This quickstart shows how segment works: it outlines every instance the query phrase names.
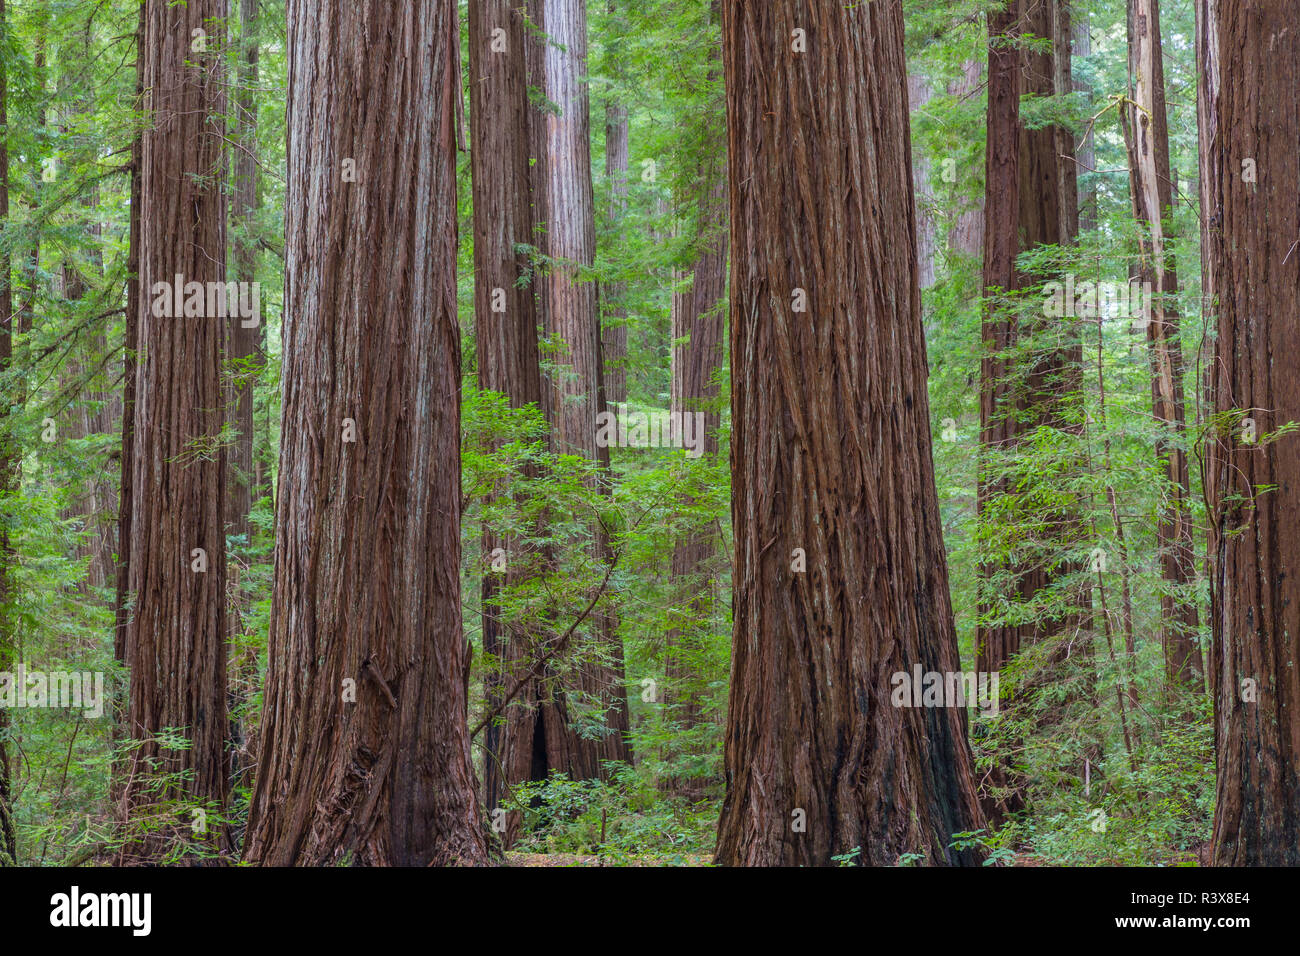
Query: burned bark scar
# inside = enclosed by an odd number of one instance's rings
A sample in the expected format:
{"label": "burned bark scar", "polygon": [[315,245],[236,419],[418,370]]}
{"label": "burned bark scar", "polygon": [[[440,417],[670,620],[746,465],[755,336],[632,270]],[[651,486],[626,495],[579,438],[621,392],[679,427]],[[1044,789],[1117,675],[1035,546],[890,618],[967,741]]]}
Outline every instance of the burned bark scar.
{"label": "burned bark scar", "polygon": [[390,705],[393,709],[397,709],[397,701],[388,684],[378,669],[373,664],[373,654],[362,661],[361,672],[363,677],[367,677],[374,681],[382,691]]}

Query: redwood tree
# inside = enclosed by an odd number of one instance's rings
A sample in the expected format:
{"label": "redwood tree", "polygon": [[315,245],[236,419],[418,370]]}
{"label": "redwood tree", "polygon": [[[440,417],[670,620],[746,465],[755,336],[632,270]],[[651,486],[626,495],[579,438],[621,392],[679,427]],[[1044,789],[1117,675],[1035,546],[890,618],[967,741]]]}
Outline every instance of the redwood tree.
{"label": "redwood tree", "polygon": [[893,864],[903,852],[921,853],[932,864],[971,862],[974,854],[950,848],[953,833],[977,828],[978,817],[963,708],[892,706],[892,676],[898,672],[959,670],[932,462],[916,247],[908,240],[916,228],[900,0],[847,5],[836,0],[723,0],[722,11],[730,181],[733,523],[735,528],[733,665],[726,743],[726,793],[719,826],[717,861],[729,865],[831,865],[831,856],[859,849],[863,864]]}
{"label": "redwood tree", "polygon": [[[528,258],[519,248],[534,242],[529,180],[530,158],[528,131],[532,112],[529,107],[526,63],[527,33],[522,0],[484,0],[468,7],[471,117],[471,166],[474,216],[475,330],[479,388],[504,393],[512,407],[543,406],[538,346],[538,314]],[[551,738],[565,739],[562,709],[543,697],[539,681],[531,680],[516,688],[531,666],[535,645],[524,630],[501,623],[498,605],[501,589],[521,582],[545,568],[546,555],[525,553],[519,545],[485,525],[482,541],[484,564],[481,590],[484,651],[497,661],[486,678],[486,707],[501,712],[484,726],[484,785],[489,811],[500,808],[507,785],[534,778],[534,743],[548,740],[547,726],[562,724]],[[499,574],[491,568],[498,548],[505,554],[505,571]],[[504,838],[511,843],[520,820],[511,813]]]}
{"label": "redwood tree", "polygon": [[[135,602],[125,630],[125,658],[131,673],[126,734],[145,743],[128,764],[123,807],[132,815],[156,799],[146,769],[155,758],[158,771],[174,774],[169,789],[199,803],[221,807],[228,792],[229,758],[226,748],[226,649],[224,496],[225,460],[220,445],[222,426],[221,354],[224,317],[154,315],[156,299],[171,294],[178,274],[183,283],[225,282],[226,231],[222,116],[226,105],[216,36],[226,14],[225,0],[194,0],[181,6],[166,0],[145,0],[141,53],[147,125],[141,137],[139,290],[135,303],[139,354],[133,408],[129,590]],[[188,749],[161,749],[153,737],[166,728],[178,728],[191,741]],[[152,856],[156,840],[142,850]],[[192,819],[176,821],[189,829]]]}
{"label": "redwood tree", "polygon": [[1221,85],[1215,102],[1218,134],[1212,190],[1221,203],[1220,230],[1212,233],[1212,257],[1218,297],[1215,406],[1225,430],[1212,450],[1213,654],[1220,684],[1216,708],[1217,786],[1213,844],[1216,865],[1300,865],[1300,674],[1294,664],[1300,651],[1300,604],[1294,597],[1300,566],[1300,435],[1275,435],[1285,424],[1300,421],[1300,380],[1290,363],[1300,337],[1300,98],[1300,35],[1287,5],[1223,0],[1218,3],[1217,55]]}
{"label": "redwood tree", "polygon": [[[543,379],[544,408],[550,425],[553,452],[583,456],[599,464],[604,485],[608,480],[609,450],[597,444],[596,417],[605,407],[597,286],[581,273],[595,263],[595,217],[591,169],[585,0],[528,0],[529,19],[545,38],[531,44],[527,62],[530,82],[554,108],[531,111],[530,146],[535,164],[532,180],[537,241],[550,263],[537,277],[539,315],[546,335],[558,343],[554,374]],[[545,766],[538,771],[562,770],[574,778],[601,776],[606,760],[630,761],[629,722],[622,649],[612,615],[602,607],[584,637],[607,663],[588,660],[564,678],[565,688],[545,691],[563,709],[563,697],[580,694],[605,709],[605,733],[597,740],[576,733],[565,710],[559,726],[546,727]],[[609,544],[604,528],[593,528],[591,554],[596,560],[609,561]]]}
{"label": "redwood tree", "polygon": [[460,617],[459,335],[456,314],[456,112],[458,108],[458,18],[455,0],[401,6],[385,0],[289,0],[289,158],[282,427],[270,641],[260,764],[244,852],[247,860],[270,865],[413,865],[486,863],[487,847],[472,773],[466,711],[469,655]]}

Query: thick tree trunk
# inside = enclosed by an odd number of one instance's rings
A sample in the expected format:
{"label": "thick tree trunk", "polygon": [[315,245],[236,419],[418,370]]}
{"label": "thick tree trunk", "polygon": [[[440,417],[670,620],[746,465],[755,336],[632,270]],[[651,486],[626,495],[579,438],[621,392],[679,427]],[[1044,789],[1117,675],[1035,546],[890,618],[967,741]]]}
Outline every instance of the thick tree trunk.
{"label": "thick tree trunk", "polygon": [[[601,346],[596,285],[578,274],[593,265],[595,248],[594,202],[591,174],[586,66],[587,56],[585,0],[529,0],[530,16],[548,39],[544,46],[534,42],[529,80],[557,110],[531,114],[540,121],[534,143],[540,174],[535,183],[535,216],[543,212],[544,234],[539,238],[552,265],[538,280],[541,317],[547,334],[563,344],[553,359],[558,370],[555,378],[542,382],[555,453],[581,455],[595,462],[608,474],[609,450],[597,444],[596,416],[605,408]],[[587,663],[578,670],[572,688],[605,708],[606,733],[598,740],[586,739],[567,727],[546,727],[548,769],[567,771],[573,779],[601,776],[604,761],[630,761],[629,720],[622,651],[612,615],[603,609],[592,615],[589,639],[603,645],[608,664]],[[603,530],[593,532],[593,555],[600,561],[609,561],[609,545]]]}
{"label": "thick tree trunk", "polygon": [[[225,0],[195,0],[181,7],[165,0],[146,0],[142,56],[149,127],[144,131],[141,150],[140,289],[137,314],[140,353],[134,403],[130,591],[136,603],[126,629],[126,657],[131,676],[126,734],[146,742],[132,757],[123,800],[126,813],[134,816],[155,800],[145,762],[158,757],[157,771],[189,776],[170,788],[210,807],[224,806],[228,779],[226,699],[225,543],[223,517],[225,463],[218,441],[223,422],[220,364],[223,318],[208,316],[159,317],[153,307],[173,293],[173,283],[225,282],[225,202],[222,184],[224,161],[220,116],[224,115],[224,86],[214,39],[206,53],[194,50],[194,30],[209,30],[227,14]],[[162,750],[152,738],[165,728],[178,728],[192,742],[187,750]],[[147,859],[161,848],[152,839],[136,850]],[[189,830],[191,819],[177,821]]]}
{"label": "thick tree trunk", "polygon": [[1218,54],[1222,83],[1217,99],[1216,196],[1221,203],[1221,232],[1212,235],[1214,274],[1219,301],[1214,408],[1221,415],[1246,417],[1213,447],[1211,462],[1217,496],[1211,501],[1215,556],[1212,632],[1220,692],[1216,701],[1217,787],[1213,845],[1215,865],[1300,866],[1300,674],[1294,664],[1300,649],[1300,602],[1295,601],[1295,581],[1300,572],[1300,436],[1267,437],[1289,422],[1300,421],[1300,379],[1288,363],[1300,338],[1300,90],[1300,34],[1286,5],[1223,0],[1218,5]]}
{"label": "thick tree trunk", "polygon": [[964,708],[893,706],[894,673],[959,670],[931,455],[926,364],[915,245],[898,239],[915,231],[901,5],[897,0],[850,5],[831,0],[724,1],[722,18],[727,86],[731,207],[731,302],[733,518],[736,536],[733,665],[726,747],[727,792],[720,821],[716,860],[729,865],[831,865],[831,856],[858,850],[861,864],[894,864],[902,853],[920,853],[931,864],[972,862],[975,854],[951,849],[952,834],[979,826]]}
{"label": "thick tree trunk", "polygon": [[472,772],[466,714],[469,655],[460,618],[459,335],[456,314],[456,212],[457,5],[449,0],[404,7],[383,0],[290,0],[288,11],[290,185],[287,226],[281,476],[276,518],[277,545],[261,756],[245,851],[247,860],[270,865],[415,865],[486,863],[487,848]]}
{"label": "thick tree trunk", "polygon": [[1129,72],[1133,83],[1132,103],[1125,106],[1125,127],[1134,218],[1149,230],[1142,242],[1142,261],[1137,277],[1150,284],[1152,295],[1147,331],[1151,352],[1153,413],[1166,433],[1157,441],[1157,456],[1163,469],[1168,497],[1161,507],[1156,530],[1165,591],[1161,595],[1162,614],[1161,631],[1167,681],[1193,688],[1203,687],[1201,653],[1195,641],[1200,619],[1191,587],[1195,578],[1192,518],[1189,505],[1189,474],[1186,453],[1186,424],[1177,273],[1169,241],[1173,217],[1171,175],[1158,0],[1128,0]]}

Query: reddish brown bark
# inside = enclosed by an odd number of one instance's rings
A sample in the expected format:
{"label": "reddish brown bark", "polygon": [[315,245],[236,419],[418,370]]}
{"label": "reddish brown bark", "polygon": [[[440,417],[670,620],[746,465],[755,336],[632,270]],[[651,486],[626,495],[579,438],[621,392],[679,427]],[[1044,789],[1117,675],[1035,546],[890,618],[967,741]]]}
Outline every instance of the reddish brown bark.
{"label": "reddish brown bark", "polygon": [[1217,57],[1222,84],[1216,98],[1212,193],[1221,204],[1220,229],[1212,232],[1213,275],[1219,302],[1215,366],[1215,408],[1223,417],[1248,417],[1212,446],[1209,467],[1213,471],[1212,538],[1214,549],[1212,634],[1219,693],[1216,699],[1217,788],[1213,843],[1215,865],[1300,865],[1300,674],[1294,664],[1300,651],[1300,602],[1295,601],[1295,582],[1300,570],[1300,435],[1266,438],[1288,422],[1300,422],[1300,381],[1292,361],[1300,334],[1300,149],[1300,34],[1286,5],[1223,0],[1218,5]]}
{"label": "reddish brown bark", "polygon": [[[586,79],[586,0],[528,0],[529,19],[545,34],[546,43],[531,43],[527,55],[531,83],[556,109],[533,112],[532,146],[535,158],[534,219],[541,224],[539,243],[552,265],[537,277],[539,310],[546,334],[561,344],[553,359],[558,371],[553,378],[543,380],[544,408],[551,426],[552,449],[559,454],[578,454],[598,463],[607,475],[610,451],[597,443],[596,417],[605,407],[601,345],[596,285],[580,273],[594,264],[595,228]],[[605,734],[597,740],[581,737],[565,724],[545,727],[548,769],[567,771],[573,779],[603,775],[605,761],[630,761],[629,720],[622,651],[611,612],[601,607],[583,637],[599,646],[609,664],[589,662],[576,669],[570,691],[581,693],[605,710]],[[593,531],[592,557],[607,563],[610,557],[607,537],[599,527]]]}
{"label": "reddish brown bark", "polygon": [[[257,244],[253,219],[258,203],[257,152],[257,105],[252,91],[258,80],[259,47],[254,34],[258,0],[239,0],[241,43],[238,90],[235,97],[236,121],[236,144],[232,159],[233,176],[231,210],[235,236],[232,245],[232,275],[236,282],[251,283],[256,280]],[[250,319],[233,319],[227,325],[226,359],[228,367],[227,414],[237,435],[228,448],[228,491],[225,517],[228,533],[248,541],[251,530],[249,519],[252,501],[253,457],[253,382],[261,362],[260,340],[263,333],[260,315],[255,326]]]}
{"label": "reddish brown bark", "polygon": [[[528,36],[520,0],[484,0],[469,7],[469,43],[471,111],[471,169],[473,186],[475,277],[475,332],[479,387],[506,395],[512,407],[543,404],[537,337],[538,316],[528,257],[517,249],[533,242],[529,181],[529,124],[533,122],[528,102],[525,54]],[[497,602],[503,587],[515,586],[545,568],[547,555],[526,553],[522,544],[483,527],[482,625],[484,651],[498,661],[484,680],[487,708],[501,710],[500,718],[486,724],[484,736],[484,787],[489,811],[500,809],[509,784],[546,777],[546,766],[534,766],[536,744],[547,739],[546,726],[564,723],[563,703],[544,700],[540,683],[530,680],[508,705],[503,698],[531,665],[536,648],[525,631],[502,622]],[[509,814],[503,839],[512,844],[519,825],[518,814]],[[491,568],[498,548],[507,563],[503,574]],[[556,753],[556,766],[565,765]]]}
{"label": "reddish brown bark", "polygon": [[[831,856],[859,850],[858,863],[893,864],[903,852],[921,853],[932,864],[973,862],[973,854],[951,850],[952,834],[978,826],[964,709],[892,706],[891,675],[902,670],[959,670],[932,464],[916,248],[906,237],[915,230],[901,6],[897,0],[848,5],[832,0],[725,1],[722,6],[730,169],[733,523],[735,528],[733,666],[726,743],[726,794],[719,827],[717,861],[729,865],[831,865]],[[793,30],[806,30],[806,53],[792,50]],[[806,572],[791,569],[796,548],[805,549]]]}
{"label": "reddish brown bark", "polygon": [[[994,295],[1028,288],[1048,277],[1021,273],[1015,261],[1021,252],[1039,245],[1064,245],[1073,242],[1078,233],[1077,180],[1072,133],[1054,124],[1031,130],[1020,118],[1020,97],[1069,93],[1073,87],[1069,63],[1070,23],[1060,0],[1013,0],[988,16],[990,37],[983,287]],[[1081,372],[1081,350],[1076,333],[1064,327],[1053,342],[1044,342],[1048,322],[989,299],[982,322],[981,423],[982,464],[978,490],[978,509],[983,521],[994,498],[1010,491],[990,470],[995,456],[1011,452],[1027,432],[1041,426],[1075,430],[1066,397],[1076,390]],[[1075,625],[1076,608],[1055,609],[1020,624],[994,619],[992,606],[980,608],[987,621],[976,628],[976,666],[981,672],[1000,673],[1026,643],[1050,638]],[[1007,569],[992,562],[981,567],[981,575],[1010,577],[1010,600],[1029,605],[1070,568],[1053,554]],[[1024,806],[1018,781],[1007,767],[998,766],[987,776],[994,787],[1005,791],[995,798],[986,793],[985,808],[992,816],[1012,812]],[[1043,524],[1046,540],[1063,552],[1079,533],[1076,516],[1065,512],[1045,516],[1034,511],[1025,520]],[[1020,505],[1000,502],[1000,521],[1010,520],[1006,508]],[[1025,40],[1026,36],[1049,40],[1050,48]],[[1064,658],[1064,650],[1050,655],[1055,664]],[[1015,354],[1035,341],[1031,354]],[[1030,675],[1036,683],[1051,675]]]}
{"label": "reddish brown bark", "polygon": [[287,231],[281,474],[276,517],[276,559],[260,765],[244,856],[269,865],[408,865],[485,863],[488,851],[472,773],[466,711],[469,655],[460,618],[459,336],[456,315],[456,210],[457,8],[453,0],[401,7],[382,0],[290,0],[288,14],[290,163]]}
{"label": "reddish brown bark", "polygon": [[[145,743],[132,757],[122,801],[128,817],[147,811],[158,796],[149,792],[148,762],[156,758],[158,772],[189,775],[183,785],[174,781],[168,792],[220,808],[225,802],[229,772],[226,733],[224,457],[217,443],[223,426],[220,363],[223,319],[214,317],[162,317],[152,314],[155,283],[225,282],[225,215],[222,130],[211,118],[224,113],[223,79],[214,43],[205,54],[192,49],[193,30],[209,30],[227,14],[225,0],[195,0],[181,7],[164,0],[146,0],[141,51],[148,123],[141,143],[140,295],[136,303],[140,352],[133,412],[131,555],[128,586],[135,603],[125,633],[125,653],[131,676],[126,734]],[[162,750],[152,738],[165,728],[177,728],[192,742],[186,750]],[[143,858],[152,858],[162,847],[153,839],[136,849]],[[191,819],[177,820],[189,833]]]}

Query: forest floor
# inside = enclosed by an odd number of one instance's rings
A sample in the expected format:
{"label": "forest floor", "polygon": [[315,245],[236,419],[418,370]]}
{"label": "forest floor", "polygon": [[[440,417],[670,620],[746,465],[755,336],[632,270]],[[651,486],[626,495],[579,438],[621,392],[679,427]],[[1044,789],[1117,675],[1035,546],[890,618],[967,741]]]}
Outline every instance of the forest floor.
{"label": "forest floor", "polygon": [[613,866],[650,867],[675,866],[702,867],[710,865],[711,859],[708,854],[688,854],[673,856],[645,855],[631,856],[591,855],[567,853],[526,853],[510,851],[506,853],[507,864],[511,866],[528,867],[590,867]]}

